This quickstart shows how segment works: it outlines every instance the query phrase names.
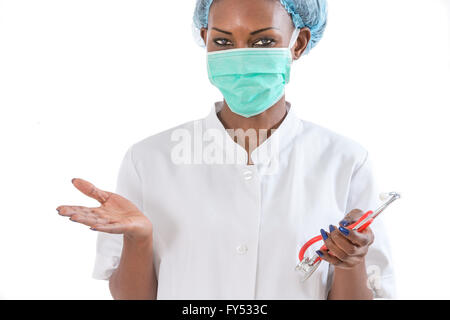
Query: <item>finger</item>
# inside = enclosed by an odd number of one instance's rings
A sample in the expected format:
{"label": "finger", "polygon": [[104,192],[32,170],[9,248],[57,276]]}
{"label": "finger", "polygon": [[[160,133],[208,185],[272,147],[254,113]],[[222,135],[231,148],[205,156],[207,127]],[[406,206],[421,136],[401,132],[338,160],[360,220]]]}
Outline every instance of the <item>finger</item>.
{"label": "finger", "polygon": [[115,234],[122,234],[126,232],[125,228],[122,224],[118,223],[113,223],[111,224],[96,224],[92,226],[92,228],[94,231],[98,231],[110,233]]}
{"label": "finger", "polygon": [[345,227],[351,224],[352,222],[347,220],[344,216],[344,219],[339,222],[339,225]]}
{"label": "finger", "polygon": [[357,264],[361,262],[362,257],[356,256],[358,257],[350,257],[347,261],[343,261],[334,256],[327,250],[317,250],[316,252],[321,258],[322,259],[328,262],[336,267],[343,268],[345,269],[350,268]]}
{"label": "finger", "polygon": [[373,233],[369,227],[367,227],[364,231],[360,232],[340,226],[339,229],[340,233],[350,241],[354,244],[358,246],[365,246],[369,245],[373,242],[374,238],[374,237]]}
{"label": "finger", "polygon": [[96,219],[92,217],[88,217],[84,215],[74,214],[76,215],[71,216],[70,219],[71,221],[83,224],[89,226],[91,226],[97,223]]}
{"label": "finger", "polygon": [[322,235],[324,242],[329,251],[334,255],[341,260],[341,261],[346,259],[347,256],[346,253],[337,246],[330,237],[330,236],[325,230],[321,229],[320,231]]}
{"label": "finger", "polygon": [[361,252],[359,251],[360,247],[355,245],[340,232],[335,226],[331,225],[330,224],[330,229],[329,236],[336,245],[343,251],[344,251],[347,256],[352,256],[360,254]]}
{"label": "finger", "polygon": [[357,221],[360,217],[364,215],[364,211],[363,211],[360,209],[353,209],[344,216],[343,220],[340,221],[339,224],[345,227]]}
{"label": "finger", "polygon": [[74,206],[64,205],[56,208],[56,209],[60,215],[65,216],[70,216],[74,214],[86,214],[94,212],[93,210],[97,208],[93,208],[82,206]]}
{"label": "finger", "polygon": [[106,202],[112,193],[107,191],[102,190],[96,187],[91,183],[83,179],[77,178],[73,178],[72,181],[73,185],[80,191],[84,194],[98,201],[102,204]]}
{"label": "finger", "polygon": [[326,251],[324,250],[317,250],[316,253],[324,260],[336,266],[343,264],[342,263],[342,261],[337,258],[337,257],[330,254]]}
{"label": "finger", "polygon": [[71,221],[80,223],[91,227],[97,224],[106,224],[110,223],[110,219],[100,218],[98,216],[90,214],[75,214],[70,217]]}
{"label": "finger", "polygon": [[64,216],[70,217],[76,214],[81,215],[92,215],[97,217],[98,218],[111,218],[107,211],[100,207],[90,208],[92,207],[76,206],[59,206],[57,209],[59,215]]}

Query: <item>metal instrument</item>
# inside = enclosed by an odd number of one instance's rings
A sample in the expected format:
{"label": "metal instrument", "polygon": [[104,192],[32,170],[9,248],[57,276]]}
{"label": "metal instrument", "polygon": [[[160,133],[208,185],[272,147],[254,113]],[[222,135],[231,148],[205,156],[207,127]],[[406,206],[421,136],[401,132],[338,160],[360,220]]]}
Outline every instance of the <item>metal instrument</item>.
{"label": "metal instrument", "polygon": [[[295,269],[301,273],[301,282],[306,281],[319,266],[322,260],[317,253],[310,257],[304,257],[305,252],[310,246],[318,241],[323,240],[322,236],[320,235],[311,239],[303,245],[299,252],[299,262]],[[377,216],[387,208],[391,203],[400,198],[400,194],[396,192],[389,192],[380,194],[380,200],[387,201],[374,211],[369,210],[356,222],[346,227],[346,228],[360,232],[369,226]],[[324,244],[321,248],[321,250],[328,250]]]}

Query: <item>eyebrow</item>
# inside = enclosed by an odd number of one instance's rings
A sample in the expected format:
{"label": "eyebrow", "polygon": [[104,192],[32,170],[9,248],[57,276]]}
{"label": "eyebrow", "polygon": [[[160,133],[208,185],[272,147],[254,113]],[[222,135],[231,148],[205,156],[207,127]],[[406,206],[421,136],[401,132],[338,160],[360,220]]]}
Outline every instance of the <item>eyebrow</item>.
{"label": "eyebrow", "polygon": [[[278,29],[279,31],[279,28],[273,27],[269,27],[261,29],[251,32],[250,35],[258,34],[257,33],[265,31],[271,29]],[[232,35],[232,32],[222,30],[218,28],[214,27],[211,28],[213,29],[220,32],[230,35]]]}

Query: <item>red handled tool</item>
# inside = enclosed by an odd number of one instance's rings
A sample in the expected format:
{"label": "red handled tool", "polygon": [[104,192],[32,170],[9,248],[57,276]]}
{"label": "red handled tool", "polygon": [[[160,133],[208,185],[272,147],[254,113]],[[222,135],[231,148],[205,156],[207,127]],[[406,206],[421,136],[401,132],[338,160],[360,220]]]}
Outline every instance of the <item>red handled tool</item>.
{"label": "red handled tool", "polygon": [[[311,275],[318,267],[322,260],[316,252],[312,258],[304,257],[306,250],[313,244],[323,239],[321,235],[319,235],[311,239],[305,243],[302,247],[299,252],[299,262],[296,267],[296,270],[300,271],[302,276],[301,281],[307,280]],[[381,205],[378,209],[374,211],[370,210],[365,213],[358,221],[346,227],[346,228],[360,232],[367,228],[382,211],[394,201],[399,198],[400,198],[400,194],[396,192],[392,192],[388,193],[384,193],[380,194],[380,199],[384,201],[384,200],[388,199],[385,203]],[[324,244],[319,250],[328,250]]]}

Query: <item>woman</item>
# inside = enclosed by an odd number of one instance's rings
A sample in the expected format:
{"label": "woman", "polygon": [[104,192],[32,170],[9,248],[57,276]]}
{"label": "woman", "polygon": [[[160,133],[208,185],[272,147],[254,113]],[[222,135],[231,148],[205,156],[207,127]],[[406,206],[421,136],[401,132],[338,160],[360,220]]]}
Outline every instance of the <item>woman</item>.
{"label": "woman", "polygon": [[[197,0],[194,18],[195,27],[208,52],[207,67],[209,79],[222,93],[225,99],[214,103],[209,114],[203,119],[186,123],[137,142],[128,149],[121,165],[115,193],[101,190],[83,179],[72,179],[74,186],[86,195],[99,201],[101,207],[59,206],[59,214],[99,231],[94,278],[108,279],[112,296],[117,299],[356,299],[389,298],[393,296],[393,278],[387,239],[381,219],[361,233],[356,233],[344,227],[361,216],[362,211],[378,207],[377,192],[367,151],[355,141],[297,117],[290,103],[285,100],[284,88],[289,79],[291,63],[313,48],[320,39],[326,24],[326,0]],[[296,267],[299,247],[320,230],[328,250],[316,251],[325,261],[307,281],[301,283]],[[339,226],[331,223],[341,221]]]}

